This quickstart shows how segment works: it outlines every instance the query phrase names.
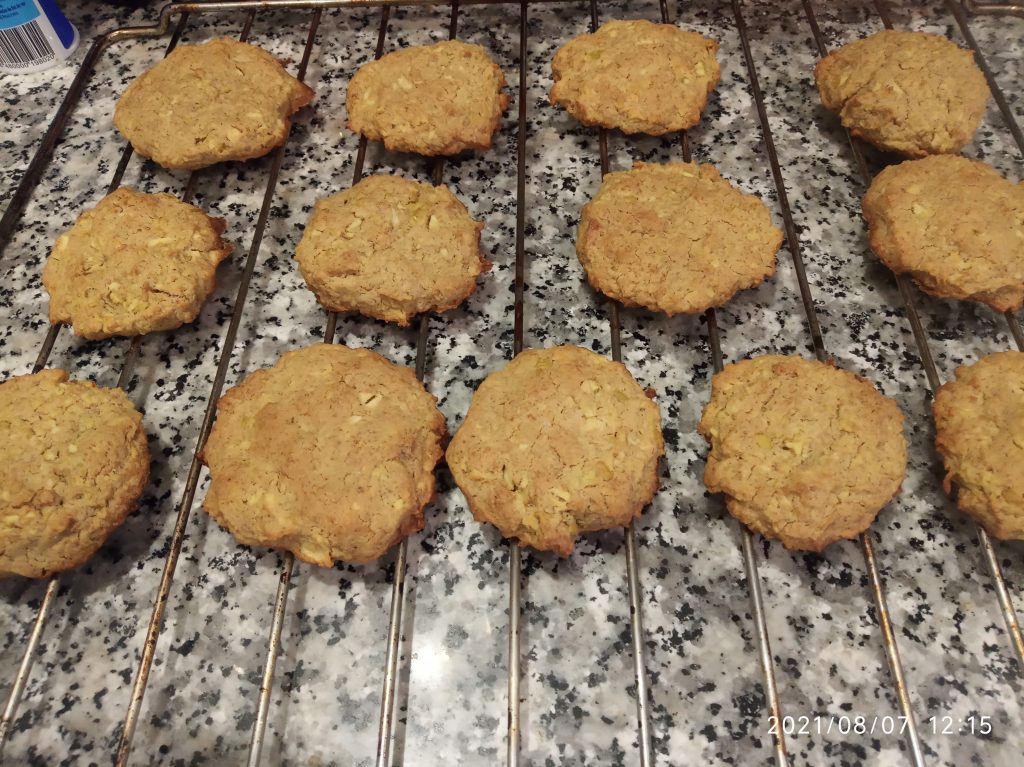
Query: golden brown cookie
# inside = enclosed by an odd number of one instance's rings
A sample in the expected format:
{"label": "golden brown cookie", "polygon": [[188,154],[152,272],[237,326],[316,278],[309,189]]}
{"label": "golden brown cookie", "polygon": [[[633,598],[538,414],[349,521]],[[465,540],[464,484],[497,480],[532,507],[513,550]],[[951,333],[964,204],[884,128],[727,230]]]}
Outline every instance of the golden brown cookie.
{"label": "golden brown cookie", "polygon": [[978,301],[1001,311],[1020,309],[1024,303],[1024,185],[1010,182],[987,164],[960,156],[935,156],[887,167],[873,181],[863,201],[863,213],[869,225],[869,239],[873,250],[893,272],[910,274],[924,290],[938,297]]}
{"label": "golden brown cookie", "polygon": [[879,512],[898,492],[906,470],[906,443],[902,430],[903,417],[895,402],[881,394],[870,382],[828,364],[791,357],[767,355],[731,364],[712,377],[712,395],[697,429],[712,445],[703,478],[709,491],[724,493],[728,511],[748,527],[793,549],[819,551],[836,540],[854,537],[868,528]]}
{"label": "golden brown cookie", "polygon": [[671,24],[658,24],[643,20],[617,20],[606,22],[593,34],[585,34],[570,41],[558,50],[552,62],[554,81],[550,94],[551,103],[562,106],[584,125],[618,129],[628,134],[660,135],[689,128],[697,123],[710,95],[720,79],[720,70],[716,57],[718,43],[693,32],[684,31]]}
{"label": "golden brown cookie", "polygon": [[393,176],[369,176],[347,190],[318,201],[295,255],[303,276],[320,303],[334,312],[357,311],[367,316],[408,326],[411,317],[424,312],[440,312],[457,306],[474,291],[477,277],[490,266],[480,251],[481,222],[474,221],[465,206],[445,187],[425,184]]}
{"label": "golden brown cookie", "polygon": [[65,370],[49,369],[36,374],[13,377],[0,385],[0,576],[15,575],[39,578],[77,566],[90,558],[135,508],[148,480],[150,456],[141,416],[121,389],[104,389],[90,382],[70,381]]}
{"label": "golden brown cookie", "polygon": [[667,314],[696,313],[726,303],[738,290],[758,285],[775,270],[775,258],[783,233],[774,226],[766,206],[755,196],[744,194],[724,180],[712,166],[687,163],[653,164],[637,163],[632,170],[607,174],[596,197],[583,208],[577,239],[577,254],[593,287],[628,306],[640,306]]}
{"label": "golden brown cookie", "polygon": [[430,45],[410,47],[393,52],[360,67],[349,83],[347,96],[348,124],[350,129],[371,139],[383,141],[387,149],[414,152],[425,156],[454,155],[468,149],[488,149],[510,98],[502,90],[506,83],[503,73],[481,46],[457,41],[446,41]]}
{"label": "golden brown cookie", "polygon": [[75,334],[92,340],[118,335],[131,336],[172,329],[194,320],[214,288],[216,267],[231,251],[233,246],[223,243],[224,219],[207,217],[201,209],[182,202],[167,194],[145,194],[124,186],[103,198],[94,208],[81,214],[71,229],[58,238],[42,273],[42,281],[50,296],[49,321],[72,323]]}
{"label": "golden brown cookie", "polygon": [[576,346],[524,351],[503,369],[490,375],[477,389],[465,420],[447,449],[447,462],[476,519],[496,525],[502,534],[538,549],[569,555],[579,533],[629,525],[651,499],[658,488],[657,464],[664,451],[659,410],[622,365]]}
{"label": "golden brown cookie", "polygon": [[853,134],[881,148],[911,157],[957,152],[968,143],[979,126],[986,107],[989,91],[985,77],[974,62],[973,55],[944,37],[918,32],[884,30],[835,50],[816,65],[815,76],[822,102],[826,108],[838,114],[843,125]]}
{"label": "golden brown cookie", "polygon": [[435,494],[434,466],[441,456],[446,424],[435,402],[410,369],[393,364],[370,350],[319,344],[284,354],[273,367],[252,374],[220,399],[217,420],[201,455],[210,472],[211,484],[203,508],[243,544],[290,550],[303,561],[329,567],[337,560],[364,562],[375,559],[412,532],[423,529],[423,509]]}
{"label": "golden brown cookie", "polygon": [[116,105],[113,123],[140,155],[151,158],[165,168],[193,170],[228,160],[245,160],[262,156],[285,142],[291,127],[291,115],[313,100],[313,90],[288,74],[278,60],[259,47],[226,38],[220,38],[198,45],[178,45],[169,55],[131,83]]}
{"label": "golden brown cookie", "polygon": [[946,470],[944,486],[948,493],[956,483],[958,507],[972,517],[992,536],[1002,539],[1024,539],[1024,400],[1024,353],[1012,351],[988,355],[972,365],[958,367],[955,381],[947,382],[937,391],[933,406],[936,428],[936,447],[944,459]]}

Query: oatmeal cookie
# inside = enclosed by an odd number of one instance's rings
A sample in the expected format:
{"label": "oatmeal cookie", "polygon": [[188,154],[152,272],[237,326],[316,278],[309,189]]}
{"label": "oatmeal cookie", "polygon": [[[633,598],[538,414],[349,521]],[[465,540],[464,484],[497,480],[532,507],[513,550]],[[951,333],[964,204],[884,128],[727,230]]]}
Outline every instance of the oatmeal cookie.
{"label": "oatmeal cookie", "polygon": [[0,386],[0,574],[42,578],[87,562],[136,506],[148,481],[150,456],[141,416],[121,389],[104,389],[90,382],[70,381],[65,370],[49,369],[35,374],[13,377]]}
{"label": "oatmeal cookie", "polygon": [[172,329],[193,321],[214,289],[216,267],[233,249],[222,241],[224,219],[208,217],[203,211],[168,194],[145,194],[124,186],[103,198],[94,208],[81,214],[71,229],[58,238],[42,273],[42,281],[50,296],[49,321],[71,323],[75,334],[90,339],[137,335]]}
{"label": "oatmeal cookie", "polygon": [[411,318],[423,312],[440,312],[457,306],[475,290],[477,277],[490,266],[480,251],[480,232],[484,224],[473,220],[465,206],[444,186],[433,186],[393,176],[368,176],[352,188],[317,202],[314,212],[294,255],[304,278],[323,306],[337,312],[355,311],[375,318],[408,326]]}
{"label": "oatmeal cookie", "polygon": [[842,123],[850,132],[882,149],[913,157],[957,152],[968,143],[979,126],[987,104],[989,88],[970,51],[963,49],[944,37],[920,32],[883,30],[835,50],[816,65],[815,77],[823,105],[838,114]]}
{"label": "oatmeal cookie", "polygon": [[947,382],[938,390],[933,405],[936,428],[936,446],[944,460],[946,471],[944,486],[948,493],[956,483],[958,507],[972,517],[992,536],[1002,539],[1024,539],[1024,382],[1024,353],[1014,351],[991,354],[974,364],[957,368],[955,381]]}
{"label": "oatmeal cookie", "polygon": [[441,442],[447,429],[435,401],[409,369],[392,363],[370,350],[319,344],[284,354],[273,367],[254,373],[219,399],[217,420],[201,455],[212,477],[203,508],[241,543],[290,550],[301,560],[329,568],[335,561],[366,562],[375,559],[412,532],[422,529],[424,508],[435,494],[434,468],[442,453]]}
{"label": "oatmeal cookie", "polygon": [[585,34],[570,41],[558,50],[552,62],[554,81],[550,94],[551,103],[562,106],[584,125],[618,129],[628,134],[660,135],[689,128],[697,123],[710,95],[720,79],[720,69],[716,57],[718,43],[696,33],[682,30],[671,24],[660,24],[642,20],[617,20],[606,22],[593,34]]}
{"label": "oatmeal cookie", "polygon": [[113,123],[140,155],[150,158],[166,168],[193,170],[228,160],[245,160],[262,156],[285,142],[291,127],[291,115],[313,100],[313,90],[288,74],[279,61],[259,47],[226,38],[221,38],[197,45],[178,45],[168,56],[132,82],[116,104]]}
{"label": "oatmeal cookie", "polygon": [[775,270],[775,256],[784,235],[773,225],[767,208],[756,196],[744,194],[725,181],[712,166],[687,163],[653,164],[637,163],[632,170],[607,174],[596,197],[583,208],[577,239],[577,253],[592,286],[628,306],[640,306],[667,314],[696,313],[726,303],[738,290],[757,286]]}
{"label": "oatmeal cookie", "polygon": [[711,444],[703,480],[710,491],[724,493],[728,511],[748,527],[793,549],[819,551],[836,540],[855,537],[868,528],[881,509],[898,493],[906,469],[906,443],[902,430],[903,417],[895,402],[881,394],[870,382],[828,364],[791,357],[767,355],[728,365],[712,378],[712,395],[697,429]]}
{"label": "oatmeal cookie", "polygon": [[925,291],[942,298],[979,301],[999,311],[1018,310],[1024,303],[1024,185],[1010,182],[987,164],[960,156],[935,156],[887,167],[873,181],[863,201],[863,212],[869,226],[869,239],[873,250],[893,272],[909,274]]}
{"label": "oatmeal cookie", "polygon": [[428,45],[411,47],[395,51],[360,67],[350,82],[347,95],[348,124],[350,129],[371,139],[382,141],[387,149],[414,152],[425,156],[456,155],[466,149],[488,149],[510,97],[501,90],[507,85],[502,71],[481,46],[457,41],[446,41]]}
{"label": "oatmeal cookie", "polygon": [[500,371],[489,376],[478,388],[465,420],[448,447],[447,462],[476,519],[496,525],[503,534],[532,547],[569,555],[579,533],[629,525],[651,499],[658,488],[657,464],[664,451],[659,410],[622,365],[576,346],[524,351]]}

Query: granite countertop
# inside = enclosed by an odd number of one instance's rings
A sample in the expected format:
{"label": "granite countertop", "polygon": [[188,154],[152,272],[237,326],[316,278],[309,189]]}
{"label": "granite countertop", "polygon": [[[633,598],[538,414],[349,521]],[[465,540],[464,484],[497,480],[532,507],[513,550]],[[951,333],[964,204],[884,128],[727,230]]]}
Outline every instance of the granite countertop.
{"label": "granite countertop", "polygon": [[[941,492],[926,381],[893,277],[869,251],[859,210],[862,183],[841,129],[819,104],[811,76],[817,53],[800,2],[748,2],[747,23],[826,346],[841,366],[865,375],[898,401],[906,416],[911,461],[904,489],[871,528],[928,765],[1019,765],[1024,751],[1020,674],[974,528]],[[142,505],[90,564],[64,575],[5,757],[10,765],[109,764],[117,738],[270,162],[265,159],[210,168],[199,175],[196,203],[226,220],[236,254],[220,268],[218,289],[195,325],[145,338],[130,393],[144,414],[155,462]],[[766,696],[742,557],[740,528],[701,484],[706,446],[694,428],[709,395],[710,355],[700,318],[667,318],[630,310],[622,313],[624,362],[661,405],[667,446],[661,491],[636,526],[656,764],[772,764]],[[410,544],[395,748],[396,763],[407,765],[486,765],[505,758],[508,547],[495,530],[474,521],[447,471],[440,472],[439,496]],[[190,519],[137,732],[132,764],[219,765],[245,762],[282,558],[274,552],[240,547],[197,504]],[[635,765],[638,735],[623,533],[587,535],[569,559],[528,553],[523,560],[523,765]],[[783,713],[811,719],[810,732],[787,739],[794,765],[902,765],[910,762],[900,734],[839,732],[838,717],[899,715],[861,551],[853,541],[808,555],[755,539]],[[296,567],[268,723],[264,765],[370,765],[374,757],[394,554],[368,566]],[[293,265],[292,254],[315,200],[350,185],[357,140],[345,127],[345,87],[354,69],[373,56],[379,9],[344,9],[325,12],[307,77],[317,100],[296,120],[228,372],[228,386],[291,349],[320,340],[326,320]],[[600,182],[596,135],[547,103],[551,58],[558,45],[588,27],[587,5],[581,2],[531,6],[529,16],[526,345],[574,343],[608,353],[606,305],[585,283],[573,250],[577,216]],[[426,379],[454,432],[465,413],[473,389],[511,354],[515,219],[518,5],[462,8],[458,35],[490,50],[512,83],[512,102],[492,149],[449,162],[444,179],[485,225],[482,243],[494,266],[465,307],[431,319]],[[3,376],[28,372],[48,327],[40,268],[56,235],[103,195],[123,146],[111,123],[112,105],[127,83],[160,57],[166,39],[120,44],[106,53],[5,255],[0,296],[0,364]],[[695,158],[764,200],[782,224],[735,24],[728,2],[669,3],[676,22],[719,40],[722,81],[691,138]],[[727,361],[767,352],[812,355],[790,252],[782,249],[776,276],[717,313]],[[49,72],[2,79],[0,166],[24,168],[83,54]],[[1003,319],[986,308],[916,296],[940,374],[1011,344]],[[13,579],[0,583],[0,699],[5,700],[46,584]],[[1024,20],[983,18],[971,25],[1020,119]],[[49,364],[114,386],[128,341],[85,342],[62,332]],[[411,365],[416,332],[356,318],[340,319],[339,340]],[[993,102],[968,150],[1016,180],[1022,176],[1022,158]],[[308,13],[260,13],[251,39],[295,65],[302,51]],[[819,19],[832,46],[882,27],[865,2],[818,2]],[[443,39],[448,9],[408,8],[393,12],[387,48]],[[611,167],[680,158],[677,142],[611,135]],[[130,12],[88,0],[69,10],[86,38],[118,22],[153,20],[156,7]],[[895,7],[896,25],[961,37],[941,1]],[[133,158],[123,182],[151,191],[180,192],[186,177]],[[427,162],[370,145],[366,170],[428,178]],[[1024,549],[1019,542],[995,545],[1017,606],[1024,604]],[[192,17],[185,41],[240,33],[241,16]],[[990,734],[936,734],[929,718],[989,717]],[[657,2],[602,3],[602,17],[658,17]],[[0,199],[8,199],[17,173],[0,180]]]}

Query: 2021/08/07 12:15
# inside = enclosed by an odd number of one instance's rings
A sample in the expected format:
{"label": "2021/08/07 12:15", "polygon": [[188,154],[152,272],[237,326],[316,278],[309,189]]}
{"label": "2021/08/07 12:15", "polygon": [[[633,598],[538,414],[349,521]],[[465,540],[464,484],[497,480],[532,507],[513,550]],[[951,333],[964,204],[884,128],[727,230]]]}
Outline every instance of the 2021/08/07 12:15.
{"label": "2021/08/07 12:15", "polygon": [[[908,726],[908,717],[896,715],[866,715],[843,714],[839,715],[826,715],[769,717],[769,734],[776,735],[781,731],[784,735],[793,736],[817,734],[903,734]],[[992,734],[993,728],[990,716],[982,715],[959,718],[948,716],[930,716],[926,721],[933,734],[942,735],[974,735],[984,737]]]}

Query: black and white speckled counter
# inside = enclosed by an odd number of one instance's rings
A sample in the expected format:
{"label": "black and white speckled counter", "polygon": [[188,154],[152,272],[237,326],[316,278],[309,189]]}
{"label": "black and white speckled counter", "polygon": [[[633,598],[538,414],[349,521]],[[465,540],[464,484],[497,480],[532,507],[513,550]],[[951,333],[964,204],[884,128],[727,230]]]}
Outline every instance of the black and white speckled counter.
{"label": "black and white speckled counter", "polygon": [[[940,488],[925,379],[893,278],[869,251],[858,207],[862,186],[843,134],[819,104],[811,76],[817,53],[799,1],[747,3],[751,39],[827,347],[841,365],[875,381],[906,412],[911,461],[904,491],[871,528],[929,765],[1019,765],[1024,759],[1020,676],[973,526],[956,512]],[[143,410],[155,463],[143,504],[89,565],[65,575],[5,757],[11,765],[109,764],[121,725],[181,494],[269,167],[267,159],[209,169],[199,176],[197,203],[226,220],[237,254],[220,268],[218,289],[195,325],[145,338],[130,395]],[[657,764],[770,764],[772,745],[737,525],[700,482],[706,448],[694,429],[707,394],[711,362],[701,321],[626,310],[623,314],[624,361],[662,406],[667,446],[662,490],[637,525],[654,743]],[[409,590],[400,668],[396,760],[403,765],[489,764],[504,757],[508,548],[494,529],[475,523],[446,471],[441,473],[439,496],[409,548]],[[240,547],[195,504],[135,740],[134,764],[239,764],[247,752],[280,565],[277,553]],[[522,755],[529,765],[637,765],[636,705],[622,532],[587,536],[570,559],[529,553],[524,559]],[[391,555],[367,567],[296,567],[268,728],[265,764],[370,765],[374,759],[393,561]],[[344,126],[344,93],[352,71],[372,56],[379,10],[326,12],[308,75],[317,99],[300,117],[288,148],[228,376],[228,386],[292,348],[320,340],[325,319],[293,265],[292,254],[315,199],[349,185],[358,141]],[[860,549],[854,542],[834,545],[822,555],[794,554],[759,539],[757,548],[784,713],[812,717],[899,715]],[[586,284],[573,250],[578,212],[600,183],[596,135],[547,103],[552,53],[563,40],[587,30],[585,3],[530,8],[526,345],[576,343],[607,353],[610,341],[604,304]],[[112,105],[128,81],[159,58],[165,40],[118,46],[106,54],[2,262],[0,364],[4,375],[28,372],[48,326],[40,270],[54,237],[102,195],[123,146],[111,123]],[[483,247],[495,266],[465,307],[431,320],[426,380],[455,431],[476,385],[511,354],[515,215],[517,93],[492,150],[449,163],[444,179],[485,225]],[[679,23],[721,41],[722,82],[691,138],[695,157],[764,199],[782,224],[729,4],[705,0],[672,8]],[[729,361],[769,351],[810,355],[809,337],[789,253],[782,250],[777,275],[719,311],[723,350]],[[24,168],[82,53],[58,70],[2,81],[0,164]],[[1010,344],[1002,319],[985,308],[918,297],[940,374]],[[909,760],[900,734],[840,732],[791,735],[788,745],[796,765],[903,765]],[[13,579],[0,584],[0,699],[6,699],[44,585]],[[463,8],[459,37],[488,47],[516,85],[519,9],[512,6]],[[972,25],[1019,117],[1024,20],[978,19]],[[64,332],[50,363],[113,386],[128,341],[83,342]],[[416,335],[375,322],[343,317],[338,339],[411,365]],[[1021,156],[992,103],[969,155],[983,157],[1013,179],[1022,177]],[[259,15],[251,39],[294,63],[300,57],[308,15]],[[413,8],[394,13],[387,46],[418,44],[445,37],[448,9]],[[833,45],[881,28],[864,3],[835,2],[818,9],[824,32]],[[672,140],[610,138],[612,166],[680,157]],[[960,38],[941,2],[896,9],[896,23]],[[185,177],[133,158],[124,181],[148,191],[181,191]],[[366,170],[427,178],[426,162],[371,146]],[[1024,604],[1022,544],[996,545],[1013,597]],[[935,734],[928,717],[990,717],[990,734]],[[204,18],[190,23],[186,41],[239,32],[240,18]],[[657,2],[604,5],[603,17],[657,17]],[[84,2],[75,17],[87,34],[110,24],[102,5]],[[0,189],[8,197],[18,174],[7,174]]]}

